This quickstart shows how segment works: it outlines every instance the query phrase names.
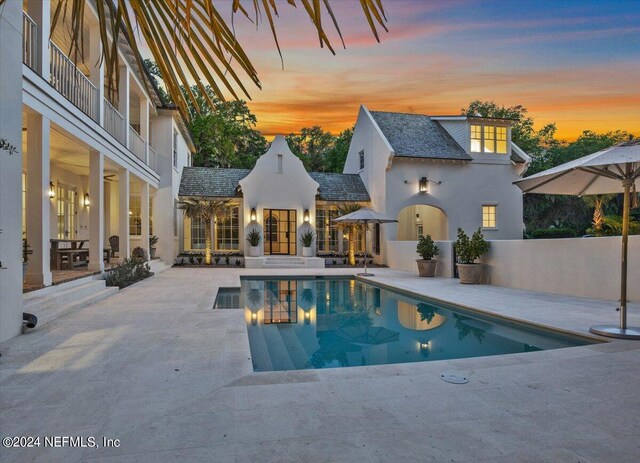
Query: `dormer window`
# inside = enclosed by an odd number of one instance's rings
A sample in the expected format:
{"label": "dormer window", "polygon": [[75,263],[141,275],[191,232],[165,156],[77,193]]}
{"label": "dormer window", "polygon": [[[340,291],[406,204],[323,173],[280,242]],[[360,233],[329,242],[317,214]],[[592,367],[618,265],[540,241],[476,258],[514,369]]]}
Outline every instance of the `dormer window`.
{"label": "dormer window", "polygon": [[470,151],[479,153],[481,152],[488,153],[507,154],[507,127],[503,126],[486,125],[472,124],[470,132]]}

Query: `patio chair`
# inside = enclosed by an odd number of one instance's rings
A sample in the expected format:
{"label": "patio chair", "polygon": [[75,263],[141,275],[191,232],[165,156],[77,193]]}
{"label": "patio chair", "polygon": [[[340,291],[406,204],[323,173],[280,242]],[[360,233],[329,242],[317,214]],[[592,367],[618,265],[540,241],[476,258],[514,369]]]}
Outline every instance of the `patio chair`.
{"label": "patio chair", "polygon": [[119,238],[117,235],[113,235],[108,238],[109,243],[111,250],[111,257],[115,257],[115,253],[120,251],[119,250]]}

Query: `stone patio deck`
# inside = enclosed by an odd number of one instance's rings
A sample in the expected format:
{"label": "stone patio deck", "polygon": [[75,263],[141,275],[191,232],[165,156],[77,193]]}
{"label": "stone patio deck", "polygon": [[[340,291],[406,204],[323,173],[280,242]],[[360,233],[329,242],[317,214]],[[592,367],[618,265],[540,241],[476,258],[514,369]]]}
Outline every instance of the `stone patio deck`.
{"label": "stone patio deck", "polygon": [[[614,462],[637,462],[640,458],[640,396],[640,342],[620,341],[550,351],[442,361],[338,369],[253,373],[242,311],[211,310],[218,287],[238,286],[240,274],[287,274],[292,271],[223,269],[170,269],[81,311],[66,316],[28,334],[0,344],[0,435],[4,436],[104,436],[122,440],[119,448],[77,449],[35,448],[23,450],[0,448],[0,461],[89,462],[168,461],[359,461]],[[488,286],[463,286],[452,280],[426,279],[387,269],[375,269],[375,280],[429,296],[544,325],[585,333],[591,323],[616,323],[615,303],[582,299]],[[438,379],[442,372],[460,372],[471,378],[467,385],[452,385]],[[294,271],[298,274],[352,274],[352,269]],[[630,323],[640,324],[640,305],[630,305]]]}

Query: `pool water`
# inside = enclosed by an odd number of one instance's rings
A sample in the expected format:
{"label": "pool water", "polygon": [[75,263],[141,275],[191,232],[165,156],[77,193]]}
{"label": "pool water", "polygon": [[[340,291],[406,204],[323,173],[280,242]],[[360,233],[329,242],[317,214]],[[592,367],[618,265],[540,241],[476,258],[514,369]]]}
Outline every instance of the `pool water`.
{"label": "pool water", "polygon": [[240,290],[221,290],[215,308],[244,308],[254,371],[271,371],[328,368],[415,362],[516,353],[568,347],[589,344],[587,340],[488,317],[471,311],[427,300],[418,299],[356,280],[332,277],[327,279],[242,279]]}

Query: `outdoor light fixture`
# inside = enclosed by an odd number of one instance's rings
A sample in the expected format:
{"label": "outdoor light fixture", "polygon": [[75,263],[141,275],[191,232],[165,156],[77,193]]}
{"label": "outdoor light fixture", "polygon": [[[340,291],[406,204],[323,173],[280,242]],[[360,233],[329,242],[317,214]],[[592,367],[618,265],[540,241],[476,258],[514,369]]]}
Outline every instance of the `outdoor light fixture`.
{"label": "outdoor light fixture", "polygon": [[251,323],[252,325],[256,325],[257,321],[257,313],[252,313],[251,316]]}
{"label": "outdoor light fixture", "polygon": [[416,215],[416,222],[419,222],[420,220],[420,215],[418,212]]}
{"label": "outdoor light fixture", "polygon": [[129,209],[129,214],[130,216],[133,215],[132,211],[130,210]]}
{"label": "outdoor light fixture", "polygon": [[84,196],[84,206],[87,207],[90,205],[90,200],[89,193],[86,193]]}
{"label": "outdoor light fixture", "polygon": [[422,177],[419,181],[419,192],[422,193],[426,193],[428,189],[428,181],[426,177]]}
{"label": "outdoor light fixture", "polygon": [[53,182],[50,181],[49,190],[48,194],[50,199],[56,198],[55,197],[55,188]]}
{"label": "outdoor light fixture", "polygon": [[250,219],[253,223],[254,220],[255,222],[257,218],[256,210],[255,208],[252,208],[250,212]]}
{"label": "outdoor light fixture", "polygon": [[305,223],[309,223],[310,219],[309,209],[305,209],[304,212],[303,218]]}
{"label": "outdoor light fixture", "polygon": [[310,325],[310,320],[311,316],[310,312],[305,312],[304,315],[304,323],[308,325],[309,323]]}

